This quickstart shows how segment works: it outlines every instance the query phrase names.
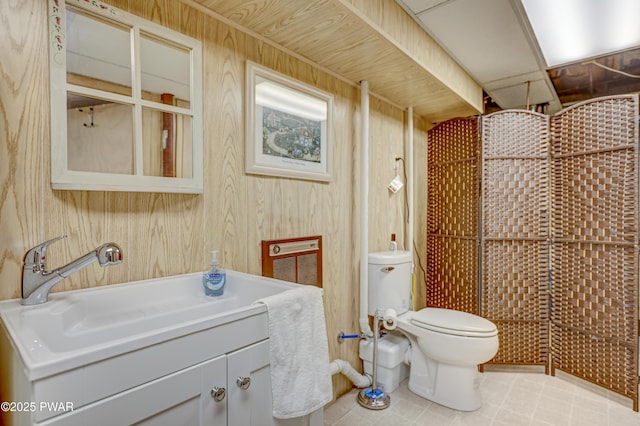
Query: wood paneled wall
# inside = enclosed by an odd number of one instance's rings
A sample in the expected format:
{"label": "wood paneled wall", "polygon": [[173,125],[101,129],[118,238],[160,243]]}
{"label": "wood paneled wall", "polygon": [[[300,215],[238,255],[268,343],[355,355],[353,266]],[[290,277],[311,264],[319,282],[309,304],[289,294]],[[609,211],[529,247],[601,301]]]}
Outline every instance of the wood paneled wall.
{"label": "wood paneled wall", "polygon": [[[0,35],[5,49],[0,64],[0,300],[20,297],[22,255],[35,244],[65,233],[70,238],[54,244],[48,251],[50,266],[59,266],[107,241],[115,241],[124,248],[124,265],[102,269],[94,264],[57,285],[56,291],[75,289],[205,270],[211,248],[221,249],[224,267],[260,275],[260,240],[323,234],[325,304],[331,359],[342,358],[360,368],[357,341],[337,344],[338,331],[358,332],[359,274],[360,90],[202,13],[175,0],[108,0],[110,4],[202,40],[204,52],[204,149],[205,193],[201,195],[67,191],[52,191],[50,184],[50,143],[47,2],[43,0],[0,1]],[[331,184],[244,174],[244,68],[248,59],[334,94],[333,157],[333,180]],[[372,97],[371,103],[370,190],[369,251],[387,250],[390,233],[397,233],[400,248],[405,248],[405,192],[390,195],[385,185],[394,177],[393,157],[405,155],[407,113]],[[426,124],[418,118],[413,120],[416,155],[416,194],[415,235],[424,235],[424,172],[420,166],[426,164]],[[344,377],[335,377],[334,394],[343,394],[352,386]],[[425,248],[421,238],[415,238],[422,256]],[[424,301],[424,289],[418,285],[418,301]],[[419,284],[425,280],[417,267]]]}

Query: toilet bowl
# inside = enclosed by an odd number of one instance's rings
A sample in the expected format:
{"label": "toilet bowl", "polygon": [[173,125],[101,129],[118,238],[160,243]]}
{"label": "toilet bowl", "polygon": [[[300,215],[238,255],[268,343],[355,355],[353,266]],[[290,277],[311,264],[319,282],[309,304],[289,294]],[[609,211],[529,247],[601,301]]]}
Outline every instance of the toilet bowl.
{"label": "toilet bowl", "polygon": [[409,311],[397,318],[397,329],[410,339],[411,347],[409,381],[408,386],[411,391],[420,396],[447,407],[462,411],[473,411],[479,409],[482,404],[477,366],[492,359],[497,352],[499,345],[497,327],[491,322],[478,316],[459,311],[436,308],[426,308],[419,311]]}
{"label": "toilet bowl", "polygon": [[397,329],[409,339],[411,346],[409,380],[408,388],[415,394],[442,405],[461,411],[473,411],[479,409],[482,404],[477,366],[492,359],[498,351],[499,344],[497,327],[492,322],[476,315],[450,309],[428,308],[417,311],[410,310],[408,301],[411,297],[411,272],[412,254],[407,251],[389,251],[369,254],[369,285],[368,306],[369,314],[373,316],[377,309],[394,309],[398,314],[396,323]]}

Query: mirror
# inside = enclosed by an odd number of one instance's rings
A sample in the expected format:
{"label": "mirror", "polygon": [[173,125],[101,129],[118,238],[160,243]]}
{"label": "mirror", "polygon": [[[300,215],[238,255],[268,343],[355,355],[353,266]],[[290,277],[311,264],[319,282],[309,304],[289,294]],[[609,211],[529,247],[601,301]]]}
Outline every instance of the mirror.
{"label": "mirror", "polygon": [[50,0],[52,44],[50,48],[51,77],[52,187],[59,189],[203,193],[202,137],[202,55],[200,42],[97,1]]}

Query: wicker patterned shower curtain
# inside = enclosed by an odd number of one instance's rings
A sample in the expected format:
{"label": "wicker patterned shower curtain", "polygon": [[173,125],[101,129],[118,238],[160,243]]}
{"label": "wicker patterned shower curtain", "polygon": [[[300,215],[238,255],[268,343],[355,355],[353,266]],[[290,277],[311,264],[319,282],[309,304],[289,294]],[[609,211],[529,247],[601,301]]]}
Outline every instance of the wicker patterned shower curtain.
{"label": "wicker patterned shower curtain", "polygon": [[626,95],[595,99],[572,106],[551,117],[530,111],[516,110],[503,111],[479,118],[448,120],[429,131],[428,150],[428,218],[427,253],[428,264],[427,305],[461,310],[482,315],[497,324],[500,335],[500,350],[491,362],[498,364],[544,365],[546,371],[561,370],[631,398],[638,411],[638,95]]}

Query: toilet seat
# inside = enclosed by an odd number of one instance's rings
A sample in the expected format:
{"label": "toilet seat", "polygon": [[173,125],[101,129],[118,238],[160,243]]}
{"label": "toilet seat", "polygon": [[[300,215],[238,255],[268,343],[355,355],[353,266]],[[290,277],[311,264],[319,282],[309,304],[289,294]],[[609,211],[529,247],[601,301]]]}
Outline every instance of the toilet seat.
{"label": "toilet seat", "polygon": [[432,308],[426,308],[413,313],[411,317],[411,323],[418,327],[436,332],[452,335],[470,337],[477,337],[484,338],[496,336],[498,331],[494,323],[479,316],[460,311],[450,309]]}

